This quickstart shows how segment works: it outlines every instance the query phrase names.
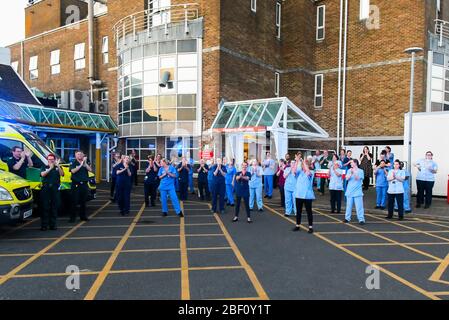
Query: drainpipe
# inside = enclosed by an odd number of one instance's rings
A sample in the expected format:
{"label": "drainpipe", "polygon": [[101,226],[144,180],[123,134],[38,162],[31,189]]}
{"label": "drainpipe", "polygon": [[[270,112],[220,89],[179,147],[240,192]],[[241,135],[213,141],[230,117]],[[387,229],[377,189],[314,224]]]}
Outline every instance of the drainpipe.
{"label": "drainpipe", "polygon": [[341,64],[342,54],[342,39],[343,10],[344,0],[340,0],[340,15],[339,36],[339,48],[338,69],[338,92],[337,113],[337,146],[336,151],[338,155],[340,151],[340,132],[341,122],[340,124],[341,118],[341,72],[342,72],[341,68],[342,62]]}
{"label": "drainpipe", "polygon": [[343,55],[343,78],[342,99],[342,145],[344,148],[345,144],[345,124],[346,102],[346,76],[347,54],[347,38],[348,16],[348,0],[346,0],[345,6],[344,33]]}
{"label": "drainpipe", "polygon": [[21,78],[24,79],[24,41],[21,41],[21,61],[20,66],[21,64],[20,72]]}

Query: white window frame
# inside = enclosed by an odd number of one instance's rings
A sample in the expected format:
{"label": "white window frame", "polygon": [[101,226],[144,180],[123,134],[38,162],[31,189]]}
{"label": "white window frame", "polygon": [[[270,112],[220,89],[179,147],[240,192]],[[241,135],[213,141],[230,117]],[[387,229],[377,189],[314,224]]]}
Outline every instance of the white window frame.
{"label": "white window frame", "polygon": [[30,80],[33,80],[38,79],[39,76],[38,71],[38,56],[36,55],[30,57],[29,64]]}
{"label": "white window frame", "polygon": [[251,0],[251,11],[253,12],[257,12],[257,0]]}
{"label": "white window frame", "polygon": [[51,74],[54,75],[59,74],[60,72],[60,50],[58,49],[56,50],[51,51],[50,56],[50,62]]}
{"label": "white window frame", "polygon": [[102,39],[102,50],[103,60],[103,64],[108,64],[109,62],[109,43],[108,36],[104,36]]}
{"label": "white window frame", "polygon": [[11,64],[12,69],[17,73],[18,71],[18,67],[19,61],[13,61]]}
{"label": "white window frame", "polygon": [[[322,74],[317,74],[315,75],[314,90],[314,107],[317,108],[322,108],[323,106],[323,93],[324,75]],[[317,85],[319,77],[320,79],[321,77],[321,85],[319,89],[320,91],[319,95],[317,89],[318,89]],[[321,105],[317,105],[316,101],[319,96],[321,99]]]}
{"label": "white window frame", "polygon": [[280,2],[276,2],[276,37],[279,41],[281,38],[281,32],[282,14],[282,5]]}
{"label": "white window frame", "polygon": [[274,92],[276,97],[279,97],[280,91],[280,74],[279,72],[275,72],[275,88]]}
{"label": "white window frame", "polygon": [[[317,13],[316,20],[317,18],[316,27],[316,39],[317,41],[321,41],[325,39],[325,14],[326,10],[325,5],[322,5],[317,7]],[[320,17],[320,12],[322,12],[323,18],[323,24],[321,25],[319,25]],[[323,32],[323,34],[321,38],[319,36],[319,31],[322,30]]]}
{"label": "white window frame", "polygon": [[370,0],[360,0],[360,4],[359,19],[361,20],[365,20],[369,18],[370,14]]}
{"label": "white window frame", "polygon": [[74,51],[74,56],[75,70],[80,70],[85,68],[85,43],[77,43],[79,44],[75,44]]}
{"label": "white window frame", "polygon": [[104,90],[100,92],[100,98],[102,102],[108,102],[109,100],[109,92],[108,90]]}

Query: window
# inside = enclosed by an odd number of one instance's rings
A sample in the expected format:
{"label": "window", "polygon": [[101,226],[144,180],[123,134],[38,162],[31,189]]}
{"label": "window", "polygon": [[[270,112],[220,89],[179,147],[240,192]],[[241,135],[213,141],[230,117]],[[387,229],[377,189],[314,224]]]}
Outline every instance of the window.
{"label": "window", "polygon": [[277,2],[276,3],[276,36],[279,40],[281,37],[281,15],[282,7],[281,3]]}
{"label": "window", "polygon": [[199,153],[198,142],[192,137],[166,137],[166,158],[170,160],[177,157],[179,162],[183,156],[187,157],[191,156],[195,161],[198,161]]}
{"label": "window", "polygon": [[275,75],[275,96],[278,97],[279,97],[280,87],[280,73],[276,72]]}
{"label": "window", "polygon": [[107,102],[109,99],[109,91],[105,90],[103,91],[101,91],[101,101],[103,102]]}
{"label": "window", "polygon": [[18,61],[15,61],[11,63],[11,65],[12,69],[16,72],[18,72]]}
{"label": "window", "polygon": [[257,10],[257,0],[251,0],[251,11],[256,12]]}
{"label": "window", "polygon": [[109,45],[108,36],[104,36],[102,40],[102,50],[103,60],[103,64],[107,64],[109,61],[109,53],[108,55],[109,49]]}
{"label": "window", "polygon": [[55,51],[51,51],[50,64],[51,69],[51,73],[52,75],[59,74],[60,72],[60,50],[53,50]]}
{"label": "window", "polygon": [[34,56],[30,57],[29,69],[30,73],[30,80],[33,80],[38,78],[38,56]]}
{"label": "window", "polygon": [[315,76],[315,97],[314,101],[315,105],[315,108],[322,108],[323,104],[323,74],[318,74],[316,75]]}
{"label": "window", "polygon": [[127,155],[131,154],[133,148],[136,152],[138,157],[139,165],[140,170],[144,170],[147,168],[148,160],[148,156],[152,155],[154,157],[156,154],[156,138],[145,138],[143,139],[127,139],[127,144],[126,142],[127,147],[126,149]]}
{"label": "window", "polygon": [[433,51],[433,62],[431,70],[432,75],[431,80],[431,84],[430,111],[434,112],[445,111],[449,111],[449,56],[439,53]]}
{"label": "window", "polygon": [[85,67],[85,43],[80,43],[75,45],[74,53],[75,69],[76,70],[84,69]]}
{"label": "window", "polygon": [[364,20],[369,18],[370,12],[370,0],[360,0],[360,20]]}
{"label": "window", "polygon": [[325,36],[325,5],[324,5],[317,7],[317,25],[316,36],[316,40],[324,40]]}

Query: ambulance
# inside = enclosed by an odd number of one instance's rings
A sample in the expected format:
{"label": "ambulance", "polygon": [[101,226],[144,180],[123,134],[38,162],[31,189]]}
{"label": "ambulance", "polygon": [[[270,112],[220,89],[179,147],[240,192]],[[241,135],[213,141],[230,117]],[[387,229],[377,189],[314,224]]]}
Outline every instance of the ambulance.
{"label": "ambulance", "polygon": [[20,221],[32,216],[33,197],[30,185],[26,180],[14,174],[1,170],[0,171],[0,224],[10,223],[11,222]]}

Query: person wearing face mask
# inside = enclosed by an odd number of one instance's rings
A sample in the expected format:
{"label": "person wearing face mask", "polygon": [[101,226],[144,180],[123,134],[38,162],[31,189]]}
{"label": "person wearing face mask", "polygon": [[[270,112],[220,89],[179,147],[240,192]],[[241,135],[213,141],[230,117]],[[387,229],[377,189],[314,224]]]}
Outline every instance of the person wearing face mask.
{"label": "person wearing face mask", "polygon": [[254,202],[256,201],[259,212],[263,212],[262,186],[262,182],[263,170],[261,166],[259,166],[258,162],[255,158],[251,163],[251,167],[249,169],[250,175],[251,173],[251,178],[249,182],[250,194],[250,210],[253,210],[254,206]]}
{"label": "person wearing face mask", "polygon": [[417,201],[416,208],[420,208],[425,203],[424,209],[430,208],[432,201],[432,195],[433,189],[435,182],[435,176],[438,170],[438,165],[433,159],[433,153],[430,151],[428,151],[423,159],[418,160],[415,164],[415,166],[418,170],[416,179],[417,187]]}
{"label": "person wearing face mask", "polygon": [[52,230],[57,230],[57,216],[60,199],[59,191],[60,183],[60,178],[64,176],[64,172],[60,166],[60,159],[56,160],[56,156],[52,154],[47,155],[48,165],[41,168],[42,187],[41,192],[41,201],[42,205],[41,218],[41,231],[47,231],[48,227]]}
{"label": "person wearing face mask", "polygon": [[249,180],[251,179],[251,175],[248,171],[248,165],[245,161],[242,164],[242,171],[236,173],[235,178],[236,205],[235,208],[235,216],[232,222],[237,222],[238,220],[240,209],[241,200],[243,199],[246,212],[247,216],[247,222],[252,223],[250,214],[249,201]]}
{"label": "person wearing face mask", "polygon": [[130,211],[130,206],[131,188],[133,177],[131,165],[131,160],[129,156],[124,156],[122,161],[117,167],[117,200],[121,216],[129,215]]}
{"label": "person wearing face mask", "polygon": [[168,206],[167,201],[169,196],[172,203],[174,209],[179,218],[183,218],[184,216],[176,193],[175,186],[175,182],[178,178],[177,171],[174,166],[170,165],[168,159],[161,159],[161,166],[158,173],[158,177],[160,181],[160,185],[159,186],[162,205],[162,216],[165,217],[168,215]]}
{"label": "person wearing face mask", "polygon": [[227,171],[226,166],[222,164],[222,159],[217,158],[216,163],[211,169],[213,172],[213,178],[212,183],[213,183],[212,206],[212,212],[215,213],[217,212],[218,197],[219,199],[219,211],[222,215],[224,213],[225,195],[226,188],[225,187],[225,178]]}
{"label": "person wearing face mask", "polygon": [[348,163],[351,167],[346,174],[347,188],[345,194],[347,203],[346,210],[345,218],[343,222],[348,224],[351,220],[352,212],[352,208],[355,203],[357,215],[358,220],[360,225],[364,225],[365,223],[362,186],[364,177],[364,171],[358,167],[359,163],[357,159],[353,159]]}
{"label": "person wearing face mask", "polygon": [[404,209],[403,205],[404,201],[404,190],[403,183],[405,179],[405,172],[400,169],[400,160],[395,160],[393,169],[389,171],[387,179],[389,184],[388,191],[388,215],[385,219],[392,219],[393,217],[394,208],[395,200],[397,201],[398,208],[398,212],[399,220],[403,220],[404,213]]}
{"label": "person wearing face mask", "polygon": [[294,160],[292,160],[289,166],[286,167],[283,174],[285,181],[284,187],[285,197],[285,216],[296,216],[296,207],[295,194],[297,179],[297,162]]}

